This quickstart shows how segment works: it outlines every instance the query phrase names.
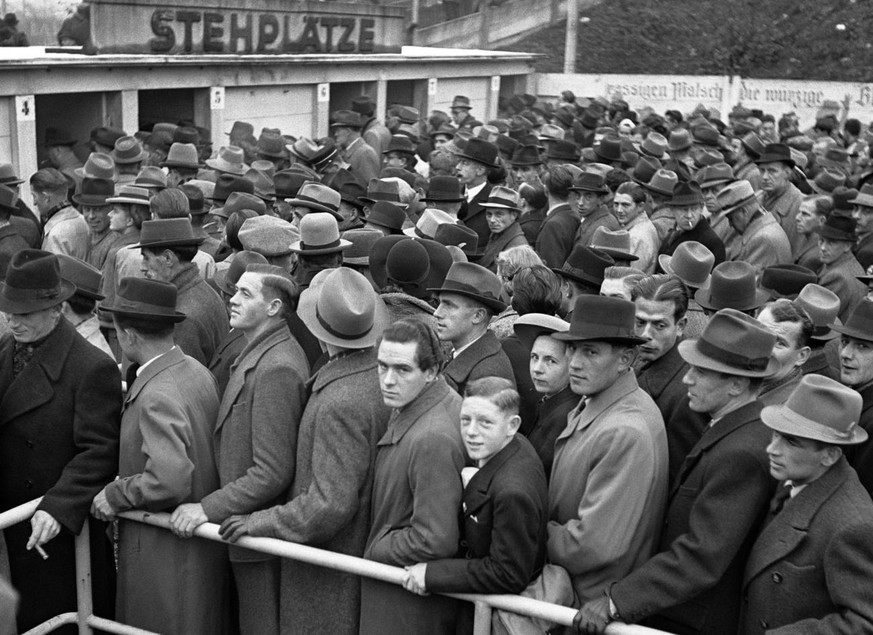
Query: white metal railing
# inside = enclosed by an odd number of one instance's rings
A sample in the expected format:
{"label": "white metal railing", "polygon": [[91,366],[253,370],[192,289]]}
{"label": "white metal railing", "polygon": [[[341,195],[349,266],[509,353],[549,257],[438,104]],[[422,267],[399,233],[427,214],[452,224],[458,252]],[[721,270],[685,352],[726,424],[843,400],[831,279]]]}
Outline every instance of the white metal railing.
{"label": "white metal railing", "polygon": [[[264,553],[333,569],[402,586],[405,569],[278,539],[244,536],[235,544]],[[159,635],[93,615],[91,588],[89,531],[87,521],[76,540],[77,611],[58,615],[22,635],[43,635],[65,624],[77,624],[81,635],[92,635],[94,629],[120,635]],[[491,612],[496,609],[543,619],[565,626],[571,626],[577,613],[575,609],[514,595],[487,595],[462,593],[445,595],[475,603],[474,635],[488,635],[491,631]],[[28,519],[33,515],[41,499],[36,499],[0,514],[0,530]],[[118,514],[120,518],[143,523],[170,530],[169,514],[136,510]],[[660,630],[613,621],[606,629],[607,635],[670,635]],[[223,543],[216,524],[206,523],[195,530],[194,536]]]}

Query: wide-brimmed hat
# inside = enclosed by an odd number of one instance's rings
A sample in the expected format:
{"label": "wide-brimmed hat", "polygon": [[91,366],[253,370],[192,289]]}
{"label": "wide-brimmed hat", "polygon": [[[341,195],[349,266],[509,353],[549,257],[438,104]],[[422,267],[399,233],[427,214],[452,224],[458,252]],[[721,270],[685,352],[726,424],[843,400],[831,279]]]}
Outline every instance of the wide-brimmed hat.
{"label": "wide-brimmed hat", "polygon": [[115,143],[112,153],[113,160],[117,164],[132,164],[142,162],[147,156],[147,154],[138,140],[132,136],[125,136],[119,138]]}
{"label": "wide-brimmed hat", "polygon": [[244,163],[244,150],[236,145],[221,146],[216,157],[205,161],[207,166],[217,171],[243,177],[249,166]]}
{"label": "wide-brimmed hat", "polygon": [[788,145],[780,143],[776,143],[765,146],[763,153],[754,163],[761,165],[769,163],[779,162],[784,163],[792,168],[796,165]]}
{"label": "wide-brimmed hat", "polygon": [[250,210],[260,216],[266,214],[266,206],[263,200],[249,193],[241,192],[232,192],[221,207],[214,207],[210,212],[213,216],[217,216],[227,220],[235,211]]}
{"label": "wide-brimmed hat", "polygon": [[781,264],[765,268],[761,275],[760,284],[761,288],[769,292],[772,298],[776,299],[781,298],[795,299],[806,285],[817,282],[817,275],[809,269],[800,265],[792,264]]}
{"label": "wide-brimmed hat", "polygon": [[285,145],[291,155],[310,164],[312,160],[319,152],[323,148],[313,140],[306,137],[300,137],[292,144]]}
{"label": "wide-brimmed hat", "polygon": [[94,178],[103,178],[116,181],[115,162],[113,158],[110,154],[96,152],[92,152],[87,159],[84,166],[73,169],[77,178],[91,177]]}
{"label": "wide-brimmed hat", "polygon": [[539,152],[539,148],[534,145],[524,145],[516,148],[510,161],[511,167],[527,167],[541,165],[542,163]]}
{"label": "wide-brimmed hat", "polygon": [[371,206],[369,215],[366,218],[366,222],[389,230],[393,234],[398,234],[402,233],[403,226],[406,219],[406,214],[399,205],[385,201],[378,201]]}
{"label": "wide-brimmed hat", "polygon": [[457,108],[470,110],[471,106],[470,99],[466,96],[460,95],[456,95],[453,100],[450,107],[454,109]]}
{"label": "wide-brimmed hat", "polygon": [[565,132],[563,128],[557,125],[551,124],[544,124],[540,129],[537,137],[539,141],[544,141],[549,142],[561,140],[565,139]]}
{"label": "wide-brimmed hat", "polygon": [[416,149],[411,139],[404,135],[399,135],[395,134],[391,138],[388,145],[382,153],[384,155],[391,153],[399,153],[409,155],[411,156],[415,154]]}
{"label": "wide-brimmed hat", "polygon": [[267,258],[263,255],[254,251],[243,250],[235,254],[230,266],[216,271],[212,279],[214,283],[221,291],[227,295],[232,296],[236,293],[236,285],[249,264],[268,264]]}
{"label": "wide-brimmed hat", "polygon": [[454,224],[457,222],[455,218],[441,210],[433,208],[428,208],[422,213],[415,226],[402,230],[406,236],[433,239],[438,227],[443,224]]}
{"label": "wide-brimmed hat", "polygon": [[687,129],[677,128],[671,132],[668,143],[668,148],[670,152],[675,152],[685,150],[691,147],[693,142],[691,133]]}
{"label": "wide-brimmed hat", "polygon": [[598,290],[604,279],[604,272],[606,268],[615,265],[615,260],[608,254],[598,249],[580,244],[576,244],[561,268],[552,268],[553,271],[561,276],[571,279],[589,286]]}
{"label": "wide-brimmed hat", "polygon": [[851,201],[855,199],[859,192],[857,189],[851,188],[844,186],[837,186],[831,194],[834,204],[834,210],[838,212],[841,211],[852,212],[854,205]]}
{"label": "wide-brimmed hat", "polygon": [[321,271],[315,277],[308,288],[301,293],[297,312],[302,321],[314,336],[324,343],[350,349],[368,348],[375,345],[390,319],[387,309],[369,281],[360,273],[348,267],[341,267]]}
{"label": "wide-brimmed hat", "polygon": [[552,335],[558,333],[566,333],[570,329],[570,324],[564,320],[553,315],[538,313],[528,313],[517,318],[513,325],[513,329],[516,335],[526,349],[530,350],[538,337],[542,335]]}
{"label": "wide-brimmed hat", "polygon": [[743,311],[750,311],[763,305],[769,298],[769,293],[756,287],[756,275],[754,267],[749,263],[742,261],[728,261],[720,264],[713,270],[709,286],[697,290],[694,297],[700,306],[711,311],[717,311],[728,308]]}
{"label": "wide-brimmed hat", "polygon": [[478,233],[474,230],[464,225],[452,223],[445,223],[438,226],[434,234],[433,239],[437,242],[448,247],[453,246],[459,248],[464,254],[468,261],[473,261],[481,257],[484,253],[478,249]]}
{"label": "wide-brimmed hat", "polygon": [[700,185],[701,189],[706,189],[731,182],[735,179],[732,168],[727,164],[723,162],[719,162],[705,167],[699,170],[694,176],[694,180]]}
{"label": "wide-brimmed hat", "polygon": [[719,132],[715,127],[708,125],[700,125],[694,127],[691,132],[692,132],[693,142],[698,144],[711,147],[718,147],[719,143]]}
{"label": "wide-brimmed hat", "polygon": [[305,255],[318,255],[338,252],[346,249],[351,246],[351,242],[340,238],[339,231],[336,218],[331,214],[324,212],[314,212],[304,215],[301,219],[299,225],[300,240],[291,244],[289,251]]}
{"label": "wide-brimmed hat", "polygon": [[483,139],[474,137],[469,139],[462,152],[458,152],[456,156],[490,167],[497,167],[498,149],[496,145]]}
{"label": "wide-brimmed hat", "polygon": [[5,209],[11,213],[18,212],[18,207],[19,195],[7,185],[0,184],[0,208]]}
{"label": "wide-brimmed hat", "polygon": [[426,193],[422,200],[426,202],[430,201],[457,202],[463,201],[464,197],[460,181],[455,176],[434,176],[429,179]]}
{"label": "wide-brimmed hat", "polygon": [[609,190],[605,183],[604,177],[599,174],[591,172],[584,172],[574,179],[572,186],[569,189],[573,191],[581,191],[590,192],[602,195],[609,193]]}
{"label": "wide-brimmed hat", "polygon": [[420,111],[414,107],[406,105],[401,105],[396,107],[396,116],[401,123],[408,124],[417,124],[421,118]]}
{"label": "wide-brimmed hat", "polygon": [[680,207],[699,206],[704,204],[704,199],[699,185],[692,181],[678,181],[675,186],[672,193],[669,205],[676,207]]}
{"label": "wide-brimmed hat", "polygon": [[[831,195],[835,188],[840,186],[844,186],[846,182],[846,174],[835,170],[825,168],[817,175],[814,180],[809,181],[809,185],[815,193],[827,195]],[[862,204],[854,200],[850,202],[856,203],[873,207],[873,196],[868,196]]]}
{"label": "wide-brimmed hat", "polygon": [[654,174],[648,182],[637,181],[643,188],[661,196],[672,197],[674,191],[679,181],[676,172],[663,168],[659,168]]}
{"label": "wide-brimmed hat", "polygon": [[852,445],[864,442],[868,437],[867,431],[859,425],[863,404],[863,397],[857,391],[841,384],[831,378],[815,374],[804,375],[784,404],[764,407],[761,412],[761,418],[764,424],[775,431],[789,435],[835,445]]}
{"label": "wide-brimmed hat", "polygon": [[192,216],[203,215],[207,213],[204,191],[197,183],[192,184],[190,181],[179,186],[179,189],[184,193],[188,200],[189,211]]}
{"label": "wide-brimmed hat", "polygon": [[606,163],[610,163],[620,161],[622,157],[621,140],[616,134],[611,134],[603,137],[599,143],[593,146],[593,151],[598,159]]}
{"label": "wide-brimmed hat", "polygon": [[429,135],[432,139],[437,136],[442,135],[452,138],[454,137],[456,131],[451,125],[447,123],[443,123],[438,127],[430,132]]}
{"label": "wide-brimmed hat", "polygon": [[16,174],[14,167],[10,164],[6,163],[4,164],[0,164],[0,184],[8,186],[18,185],[24,182],[24,180],[19,178]]}
{"label": "wide-brimmed hat", "polygon": [[635,182],[645,187],[652,179],[656,173],[661,167],[660,161],[656,158],[645,156],[641,156],[630,173],[631,179]]}
{"label": "wide-brimmed hat", "polygon": [[49,252],[35,249],[23,249],[12,256],[7,269],[5,281],[0,282],[0,311],[13,314],[24,314],[46,309],[58,305],[72,296],[76,290],[75,284],[61,278],[59,261],[55,255]]}
{"label": "wide-brimmed hat", "polygon": [[251,123],[242,121],[235,121],[232,125],[231,131],[226,134],[232,138],[247,138],[254,142],[253,131],[254,133],[254,127]]}
{"label": "wide-brimmed hat", "polygon": [[754,132],[749,132],[740,139],[741,143],[745,147],[747,152],[753,159],[757,159],[764,153],[766,146],[759,136]]}
{"label": "wide-brimmed hat", "polygon": [[267,258],[283,256],[291,253],[291,244],[300,239],[300,233],[297,228],[287,221],[274,216],[263,215],[245,219],[238,232],[238,238],[244,249],[262,254]]}
{"label": "wide-brimmed hat", "polygon": [[[836,325],[842,325],[838,317],[841,304],[840,298],[832,291],[817,284],[811,283],[803,287],[793,303],[805,311],[813,323],[813,331],[810,339],[823,342],[834,339],[841,334],[832,328]],[[873,330],[869,337],[873,341]]]}
{"label": "wide-brimmed hat", "polygon": [[738,210],[755,201],[756,197],[754,189],[749,181],[745,180],[739,180],[728,184],[717,193],[716,199],[724,216]]}
{"label": "wide-brimmed hat", "polygon": [[363,126],[360,113],[349,110],[340,110],[332,113],[330,119],[330,127],[346,127],[358,130]]}
{"label": "wide-brimmed hat", "polygon": [[252,182],[254,186],[254,194],[258,197],[266,201],[272,201],[276,199],[274,183],[271,177],[264,172],[251,167],[246,173],[243,178]]}
{"label": "wide-brimmed hat", "polygon": [[[860,190],[853,199],[849,200],[848,202],[856,205],[873,208],[873,184],[867,183],[862,186]],[[842,185],[845,179],[845,175],[840,172],[837,176],[841,177],[844,180],[836,185]],[[828,171],[824,170],[822,174]]]}
{"label": "wide-brimmed hat", "polygon": [[382,237],[382,233],[369,229],[354,229],[343,232],[342,237],[352,243],[350,247],[343,252],[343,265],[369,266],[369,255],[372,247],[378,239]]}
{"label": "wide-brimmed hat", "polygon": [[199,130],[193,126],[178,126],[172,134],[172,139],[173,143],[192,144],[196,145],[202,142],[201,136]]}
{"label": "wide-brimmed hat", "polygon": [[664,272],[677,278],[687,286],[697,289],[707,286],[710,282],[711,272],[715,262],[714,254],[704,245],[696,241],[685,241],[677,246],[672,256],[663,254],[658,257],[659,264]]}
{"label": "wide-brimmed hat", "polygon": [[258,155],[274,158],[284,158],[288,156],[288,152],[285,147],[285,139],[278,130],[272,129],[264,129],[259,136],[255,150]]}
{"label": "wide-brimmed hat", "polygon": [[124,185],[120,187],[116,196],[107,198],[106,203],[111,204],[119,203],[120,204],[131,204],[142,205],[148,207],[150,195],[149,190],[139,187],[131,185]]}
{"label": "wide-brimmed hat", "polygon": [[275,196],[279,199],[288,199],[296,197],[299,190],[305,182],[309,181],[313,177],[288,170],[283,170],[275,174],[273,178]]}
{"label": "wide-brimmed hat", "polygon": [[102,207],[112,204],[107,202],[114,195],[114,185],[113,181],[109,179],[91,178],[87,177],[83,179],[80,189],[80,192],[72,197],[74,202],[80,205],[92,207]]}
{"label": "wide-brimmed hat", "polygon": [[155,190],[156,192],[167,188],[167,175],[160,167],[148,165],[142,168],[135,178],[134,182],[134,186]]}
{"label": "wide-brimmed hat", "polygon": [[105,298],[100,292],[102,277],[101,271],[88,263],[66,254],[57,254],[62,279],[74,284],[76,288],[75,295],[79,295],[90,299],[101,300]]}
{"label": "wide-brimmed hat", "polygon": [[563,140],[550,143],[545,156],[546,160],[557,162],[576,163],[580,158],[580,150],[578,146],[575,142],[568,140]]}
{"label": "wide-brimmed hat", "polygon": [[362,196],[361,200],[369,204],[373,204],[379,201],[384,201],[389,202],[406,210],[407,204],[401,201],[400,192],[400,184],[396,181],[392,179],[380,179],[374,178],[370,180],[367,189],[366,196]]}
{"label": "wide-brimmed hat", "polygon": [[177,292],[176,286],[168,282],[142,278],[124,277],[119,283],[112,305],[101,305],[101,309],[121,316],[167,323],[176,323],[185,319],[187,315],[176,310]]}
{"label": "wide-brimmed hat", "polygon": [[427,290],[436,293],[455,293],[476,300],[497,313],[503,312],[507,305],[501,300],[502,286],[499,278],[492,272],[478,264],[458,262],[452,264],[442,285],[437,288],[431,288]]}
{"label": "wide-brimmed hat", "polygon": [[196,246],[204,243],[205,237],[198,237],[194,235],[190,219],[186,217],[172,218],[149,220],[143,222],[140,234],[140,243],[131,246],[132,249],[153,248],[167,248],[183,246]]}
{"label": "wide-brimmed hat", "polygon": [[866,341],[873,342],[873,302],[867,301],[862,301],[857,306],[844,325],[835,325],[832,327],[834,331],[854,338]]}
{"label": "wide-brimmed hat", "polygon": [[316,212],[325,212],[331,214],[337,221],[341,220],[338,210],[341,200],[340,193],[323,184],[309,181],[303,184],[296,197],[287,201],[290,205],[301,206]]}
{"label": "wide-brimmed hat", "polygon": [[819,231],[819,237],[825,239],[839,241],[844,241],[854,243],[857,238],[855,231],[857,221],[853,218],[842,214],[830,213],[826,219],[824,224]]}
{"label": "wide-brimmed hat", "polygon": [[771,376],[780,368],[780,362],[771,355],[776,341],[776,336],[754,318],[732,309],[722,309],[711,317],[699,339],[682,341],[677,347],[681,357],[693,366],[728,374],[756,378]]}
{"label": "wide-brimmed hat", "polygon": [[617,230],[611,230],[604,226],[600,226],[595,231],[590,241],[589,245],[609,255],[616,261],[635,261],[640,258],[631,252],[631,240],[629,232],[623,229]]}
{"label": "wide-brimmed hat", "polygon": [[595,295],[581,295],[576,298],[568,331],[553,334],[556,339],[567,341],[610,341],[634,345],[643,343],[647,339],[639,337],[635,334],[635,303],[619,298]]}
{"label": "wide-brimmed hat", "polygon": [[214,201],[222,202],[227,200],[232,193],[239,192],[254,195],[254,183],[240,175],[228,174],[221,174],[216,181],[211,198]]}
{"label": "wide-brimmed hat", "polygon": [[200,165],[197,148],[193,143],[182,143],[176,142],[171,145],[166,160],[160,163],[161,167],[177,168],[198,169]]}
{"label": "wide-brimmed hat", "polygon": [[639,145],[639,149],[640,153],[649,157],[654,158],[659,160],[665,157],[668,147],[668,140],[661,134],[651,130],[646,137]]}
{"label": "wide-brimmed hat", "polygon": [[507,210],[521,212],[522,200],[520,195],[514,189],[504,186],[494,186],[489,194],[487,201],[481,204],[482,207]]}

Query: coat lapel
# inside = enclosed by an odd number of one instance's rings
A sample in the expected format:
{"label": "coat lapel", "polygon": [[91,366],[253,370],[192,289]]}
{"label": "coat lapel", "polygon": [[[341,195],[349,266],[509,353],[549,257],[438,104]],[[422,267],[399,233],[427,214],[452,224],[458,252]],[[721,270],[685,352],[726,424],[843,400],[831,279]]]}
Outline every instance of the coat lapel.
{"label": "coat lapel", "polygon": [[177,346],[159,357],[146,366],[146,367],[129,388],[123,404],[123,411],[130,407],[149,380],[165,369],[184,360],[184,354],[181,349]]}
{"label": "coat lapel", "polygon": [[486,504],[490,499],[489,491],[493,478],[510,457],[518,451],[519,445],[515,437],[511,442],[481,468],[470,480],[463,494],[463,508],[465,516],[472,516]]}
{"label": "coat lapel", "polygon": [[636,377],[631,371],[621,376],[608,388],[601,393],[591,398],[585,406],[581,397],[579,404],[568,416],[568,424],[558,437],[557,441],[564,439],[586,428],[604,411],[618,401],[638,388]]}

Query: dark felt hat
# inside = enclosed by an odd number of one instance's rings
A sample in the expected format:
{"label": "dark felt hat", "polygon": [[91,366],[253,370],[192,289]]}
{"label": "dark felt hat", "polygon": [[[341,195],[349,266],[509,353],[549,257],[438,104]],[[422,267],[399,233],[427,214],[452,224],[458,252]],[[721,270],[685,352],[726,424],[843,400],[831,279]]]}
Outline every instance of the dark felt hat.
{"label": "dark felt hat", "polygon": [[272,158],[285,158],[289,155],[285,145],[285,140],[278,130],[272,130],[264,129],[259,136],[256,148],[256,154]]}
{"label": "dark felt hat", "polygon": [[830,240],[845,241],[854,243],[857,237],[855,231],[857,221],[853,218],[842,214],[830,213],[819,231],[819,237]]}
{"label": "dark felt hat", "polygon": [[699,339],[680,342],[678,348],[681,357],[691,365],[728,374],[755,378],[771,376],[777,371],[780,365],[772,353],[777,337],[755,319],[736,310],[728,308],[719,311],[710,319]]}
{"label": "dark felt hat", "polygon": [[124,277],[119,283],[113,304],[109,306],[103,305],[101,309],[121,316],[148,320],[157,322],[176,323],[186,319],[186,314],[176,311],[177,291],[175,285],[167,282],[142,278]]}
{"label": "dark felt hat", "polygon": [[451,176],[434,176],[429,179],[426,195],[422,200],[426,202],[430,201],[459,202],[465,200],[460,182],[457,177]]}
{"label": "dark felt hat", "polygon": [[370,207],[370,212],[366,219],[367,222],[389,230],[393,234],[401,234],[406,215],[402,208],[396,204],[385,201],[378,201]]}
{"label": "dark felt hat", "polygon": [[392,136],[388,145],[382,153],[384,155],[391,153],[398,153],[410,155],[414,155],[416,151],[411,139],[406,136],[397,134]]}
{"label": "dark felt hat", "polygon": [[583,295],[576,298],[568,332],[554,334],[555,339],[567,341],[604,341],[621,342],[631,345],[642,344],[647,340],[635,335],[635,306],[633,302],[618,298],[595,295]]}
{"label": "dark felt hat", "polygon": [[85,177],[82,182],[80,192],[72,197],[74,202],[80,205],[94,207],[101,207],[112,204],[106,201],[114,195],[114,182],[108,179],[94,178]]}
{"label": "dark felt hat", "polygon": [[333,112],[331,116],[330,127],[346,127],[354,129],[360,129],[362,126],[362,121],[360,113],[349,110],[341,110]]}
{"label": "dark felt hat", "polygon": [[76,295],[95,300],[101,300],[105,298],[100,292],[102,277],[101,271],[88,263],[66,254],[57,254],[62,279],[74,284],[76,288]]}
{"label": "dark felt hat", "polygon": [[442,223],[436,228],[433,239],[442,245],[458,247],[465,255],[469,261],[473,261],[481,257],[484,253],[478,249],[478,235],[476,231],[464,225],[452,223]]}
{"label": "dark felt hat", "polygon": [[205,206],[205,198],[202,190],[198,187],[189,183],[186,183],[178,187],[187,197],[189,205],[189,212],[193,215],[200,215],[206,213]]}
{"label": "dark felt hat", "polygon": [[772,298],[786,298],[794,300],[805,286],[817,282],[817,274],[804,266],[793,264],[781,264],[765,268],[762,273],[760,283],[761,288],[770,292]]}
{"label": "dark felt hat", "polygon": [[266,214],[266,205],[264,201],[252,194],[243,192],[232,192],[221,207],[215,207],[211,210],[211,214],[228,220],[235,211],[250,210],[260,216]]}
{"label": "dark felt hat", "polygon": [[639,184],[644,186],[650,182],[656,173],[661,167],[661,162],[656,158],[648,156],[640,156],[637,162],[630,173],[632,180]]}
{"label": "dark felt hat", "polygon": [[793,168],[795,166],[795,162],[791,154],[790,148],[784,144],[779,143],[775,144],[770,144],[765,147],[763,153],[754,163],[761,165],[768,163],[781,162]]}
{"label": "dark felt hat", "polygon": [[689,206],[704,205],[704,200],[700,187],[697,183],[691,182],[678,181],[674,187],[670,201],[670,206]]}
{"label": "dark felt hat", "polygon": [[258,252],[244,250],[237,253],[234,258],[229,267],[216,271],[212,279],[216,286],[224,293],[232,297],[236,292],[236,285],[249,264],[268,264],[267,258]]}
{"label": "dark felt hat", "polygon": [[369,204],[373,204],[379,201],[387,201],[404,209],[408,206],[400,201],[400,187],[397,182],[390,180],[385,180],[374,178],[370,180],[367,189],[366,196],[362,196],[361,200]]}
{"label": "dark felt hat", "polygon": [[501,312],[506,308],[506,304],[501,300],[502,286],[499,278],[492,272],[478,264],[458,262],[452,264],[442,285],[428,290],[435,293],[455,293],[476,300],[497,313]]}
{"label": "dark felt hat", "polygon": [[392,245],[385,260],[384,269],[387,281],[400,287],[406,293],[420,299],[428,297],[427,285],[430,269],[430,263],[427,249],[420,240],[406,239]]}
{"label": "dark felt hat", "polygon": [[873,342],[873,302],[867,301],[862,301],[857,306],[844,325],[835,325],[832,327],[834,331],[848,336],[866,341]]}
{"label": "dark felt hat", "polygon": [[77,142],[70,134],[68,130],[55,127],[49,127],[45,130],[44,145],[45,147],[58,146],[71,146],[76,144]]}
{"label": "dark felt hat", "polygon": [[212,200],[222,202],[227,200],[231,193],[236,192],[240,192],[254,195],[254,183],[242,176],[227,174],[223,174],[218,177],[215,187],[213,191]]}
{"label": "dark felt hat", "polygon": [[12,256],[7,269],[5,282],[0,282],[0,311],[13,314],[24,314],[46,309],[58,305],[72,296],[76,289],[74,284],[61,278],[59,261],[55,255],[46,251],[31,249],[23,249]]}
{"label": "dark felt hat", "polygon": [[575,191],[582,191],[604,195],[610,192],[605,183],[604,177],[599,174],[592,172],[582,172],[574,181],[572,185],[569,189]]}
{"label": "dark felt hat", "polygon": [[369,255],[372,247],[378,239],[382,237],[382,233],[371,229],[352,229],[342,233],[342,237],[352,243],[351,246],[343,252],[343,265],[369,266]]}
{"label": "dark felt hat", "polygon": [[580,150],[577,144],[572,141],[566,140],[560,140],[549,144],[546,153],[546,159],[551,161],[571,163],[575,163],[579,161],[580,157]]}
{"label": "dark felt hat", "polygon": [[539,153],[539,148],[534,145],[525,145],[517,148],[512,156],[510,163],[511,163],[512,167],[519,167],[536,166],[542,163]]}
{"label": "dark felt hat", "polygon": [[282,199],[288,199],[296,197],[303,184],[310,180],[310,177],[304,174],[287,170],[283,170],[276,173],[274,177],[274,187],[276,197]]}
{"label": "dark felt hat", "polygon": [[101,145],[112,148],[117,140],[122,137],[126,136],[125,130],[103,126],[92,129],[90,136],[91,140]]}
{"label": "dark felt hat", "polygon": [[467,159],[484,165],[490,167],[496,167],[498,156],[498,149],[496,145],[478,137],[472,137],[467,143],[463,151],[457,154],[458,157]]}
{"label": "dark felt hat", "polygon": [[160,163],[160,167],[196,169],[201,165],[199,160],[197,148],[193,143],[186,143],[174,142],[171,146],[167,156],[166,160]]}
{"label": "dark felt hat", "polygon": [[606,268],[615,265],[615,260],[608,254],[598,249],[580,244],[576,244],[561,268],[552,268],[555,273],[597,289],[598,292],[604,278],[604,272]]}
{"label": "dark felt hat", "polygon": [[603,137],[599,144],[595,145],[593,149],[596,156],[601,162],[608,163],[621,161],[622,156],[621,141],[618,135],[612,134]]}
{"label": "dark felt hat", "polygon": [[19,198],[18,194],[8,186],[0,184],[0,208],[10,212],[17,212],[18,208],[17,205]]}
{"label": "dark felt hat", "polygon": [[19,178],[16,174],[15,170],[12,165],[7,163],[8,164],[0,164],[0,184],[10,186],[21,184],[25,181]]}
{"label": "dark felt hat", "polygon": [[140,235],[140,243],[131,246],[132,249],[152,248],[167,248],[183,246],[196,246],[202,244],[206,238],[194,236],[190,219],[186,217],[150,220],[143,222]]}
{"label": "dark felt hat", "polygon": [[694,298],[703,308],[714,311],[728,308],[743,311],[750,311],[763,305],[769,298],[769,293],[756,287],[756,275],[754,267],[749,263],[742,261],[728,261],[720,264],[713,269],[709,286],[696,291]]}
{"label": "dark felt hat", "polygon": [[365,116],[370,116],[374,113],[376,106],[375,101],[368,95],[361,95],[361,96],[354,98],[351,103],[351,110]]}

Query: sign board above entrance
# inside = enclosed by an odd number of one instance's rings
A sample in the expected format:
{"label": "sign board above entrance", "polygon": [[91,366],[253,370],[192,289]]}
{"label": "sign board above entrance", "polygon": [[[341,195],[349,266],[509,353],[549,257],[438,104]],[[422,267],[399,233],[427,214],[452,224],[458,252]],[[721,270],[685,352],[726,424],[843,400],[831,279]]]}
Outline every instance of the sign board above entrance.
{"label": "sign board above entrance", "polygon": [[152,0],[97,0],[90,3],[91,39],[96,53],[136,53],[162,55],[193,54],[361,54],[399,52],[405,37],[405,12],[402,8],[344,2],[333,2],[273,0],[175,0],[171,3]]}

